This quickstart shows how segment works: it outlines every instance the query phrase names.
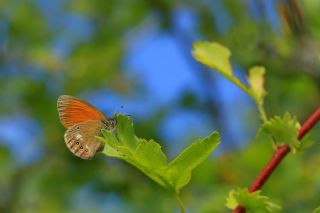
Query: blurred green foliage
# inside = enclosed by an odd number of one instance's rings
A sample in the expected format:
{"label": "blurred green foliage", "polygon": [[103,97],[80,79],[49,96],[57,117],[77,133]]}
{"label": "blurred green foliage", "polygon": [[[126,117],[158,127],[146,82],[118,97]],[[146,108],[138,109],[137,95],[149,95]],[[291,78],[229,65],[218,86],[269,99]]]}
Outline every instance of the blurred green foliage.
{"label": "blurred green foliage", "polygon": [[[320,2],[316,0],[297,1],[302,14],[299,22],[304,26],[293,30],[291,16],[285,16],[285,11],[299,18],[298,12],[290,7],[289,1],[279,1],[274,9],[280,20],[280,25],[278,30],[268,22],[265,6],[257,0],[258,16],[254,16],[247,1],[222,0],[218,1],[174,1],[160,0],[144,1],[140,0],[98,1],[59,1],[59,8],[49,1],[23,1],[1,0],[0,5],[0,64],[0,117],[5,118],[12,115],[26,115],[38,124],[43,138],[39,146],[44,147],[44,153],[39,159],[24,164],[18,162],[9,146],[2,143],[6,139],[0,138],[0,212],[53,212],[151,212],[160,213],[178,211],[178,207],[173,197],[165,190],[155,184],[140,172],[125,163],[99,155],[91,161],[85,161],[74,157],[67,149],[63,141],[64,129],[59,123],[56,107],[56,99],[61,93],[76,95],[96,90],[108,88],[130,99],[133,91],[144,91],[135,79],[128,79],[124,74],[123,62],[126,52],[125,44],[128,33],[143,30],[143,23],[150,15],[156,19],[160,32],[169,32],[190,54],[191,44],[196,39],[174,27],[174,12],[180,8],[187,8],[194,13],[198,23],[194,33],[203,40],[216,41],[231,48],[233,61],[245,70],[254,65],[266,66],[266,91],[265,106],[269,115],[281,115],[286,111],[296,116],[301,123],[319,104],[320,68],[319,20],[318,15]],[[237,150],[228,150],[218,156],[208,160],[194,171],[192,180],[188,186],[182,190],[182,199],[190,212],[228,212],[225,206],[226,197],[231,189],[248,186],[272,155],[272,146],[264,140],[260,138],[249,142]],[[318,133],[314,131],[312,136],[316,142],[312,147],[303,152],[288,156],[264,187],[262,193],[283,207],[283,212],[310,212],[319,206],[320,181]],[[135,124],[137,135],[160,141],[157,131],[161,119],[168,111],[164,108],[159,108],[152,116]],[[83,38],[76,33],[69,33],[64,31],[67,25],[65,17],[80,17],[88,22],[90,27],[90,36]],[[218,115],[219,105],[208,101],[206,106],[202,106],[193,95],[186,92],[188,103],[187,107],[204,109],[213,118]],[[258,128],[258,118],[256,110],[243,115],[233,114],[240,117],[254,129]],[[218,21],[221,14],[232,22],[231,26],[225,30],[219,29]],[[69,45],[66,52],[57,53],[55,47],[60,40]],[[202,91],[217,96],[222,96],[224,92]],[[32,141],[22,140],[21,146],[27,148]],[[207,76],[199,69],[194,72],[200,76]],[[220,13],[213,9],[217,4],[221,5]],[[185,107],[185,98],[181,97],[181,107]],[[222,144],[227,142],[222,137]]]}

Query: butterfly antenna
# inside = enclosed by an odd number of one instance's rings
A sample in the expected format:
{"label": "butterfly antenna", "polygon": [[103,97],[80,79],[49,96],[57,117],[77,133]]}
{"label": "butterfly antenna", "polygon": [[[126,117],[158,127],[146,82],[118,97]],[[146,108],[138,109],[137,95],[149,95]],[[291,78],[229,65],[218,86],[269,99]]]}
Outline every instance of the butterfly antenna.
{"label": "butterfly antenna", "polygon": [[[124,107],[122,104],[114,113],[115,114],[122,114],[121,111],[123,111]],[[122,113],[127,116],[132,117],[132,115],[130,114],[128,114]]]}
{"label": "butterfly antenna", "polygon": [[124,106],[122,105],[119,107],[117,107],[114,113],[115,114],[121,114],[121,112],[124,108]]}

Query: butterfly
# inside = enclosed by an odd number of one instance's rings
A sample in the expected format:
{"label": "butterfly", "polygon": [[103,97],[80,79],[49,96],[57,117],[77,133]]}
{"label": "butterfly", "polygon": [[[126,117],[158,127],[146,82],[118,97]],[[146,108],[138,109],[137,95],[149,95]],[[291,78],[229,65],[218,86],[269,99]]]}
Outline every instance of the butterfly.
{"label": "butterfly", "polygon": [[67,146],[72,153],[78,157],[85,159],[90,159],[98,152],[103,150],[104,144],[98,140],[95,136],[102,136],[101,130],[105,129],[109,131],[113,131],[116,127],[116,123],[114,119],[109,119],[97,109],[88,103],[82,100],[72,96],[68,95],[61,95],[57,101],[57,107],[60,120],[62,125],[67,129],[64,135],[64,140]]}

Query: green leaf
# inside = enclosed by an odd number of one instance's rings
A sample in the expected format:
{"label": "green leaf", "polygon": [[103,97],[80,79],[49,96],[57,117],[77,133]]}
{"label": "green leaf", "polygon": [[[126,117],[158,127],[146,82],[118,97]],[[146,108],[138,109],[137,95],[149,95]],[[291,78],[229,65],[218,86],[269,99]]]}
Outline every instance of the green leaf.
{"label": "green leaf", "polygon": [[188,147],[178,156],[171,162],[165,170],[165,176],[168,180],[174,187],[175,191],[178,193],[180,189],[184,186],[190,181],[191,175],[191,171],[206,159],[207,159],[210,155],[220,143],[220,135],[216,132],[214,132],[209,136],[192,144]]}
{"label": "green leaf", "polygon": [[202,63],[223,73],[227,75],[232,76],[232,70],[231,65],[229,59],[231,55],[231,53],[229,49],[223,46],[218,43],[212,42],[213,43],[207,42],[203,42],[199,41],[201,42],[195,42],[193,46],[194,49],[192,53],[195,59]]}
{"label": "green leaf", "polygon": [[124,160],[137,168],[153,180],[162,186],[177,193],[178,193],[181,188],[188,183],[191,177],[191,171],[208,157],[217,146],[219,144],[220,140],[218,133],[214,132],[209,136],[192,144],[175,159],[169,164],[167,164],[167,159],[164,153],[163,153],[159,144],[152,140],[148,141],[144,139],[141,139],[135,136],[133,130],[133,125],[131,119],[123,115],[116,115],[115,117],[117,125],[116,126],[116,134],[114,131],[102,130],[103,137],[96,137],[100,140],[105,143],[103,153],[110,157],[115,157]]}
{"label": "green leaf", "polygon": [[[106,156],[118,158],[124,160],[134,166],[140,170],[153,180],[164,187],[169,189],[172,188],[166,181],[163,177],[158,174],[161,167],[166,166],[166,156],[162,153],[160,145],[156,143],[152,140],[148,141],[134,137],[138,145],[137,149],[133,153],[127,146],[123,145],[128,143],[123,143],[111,132],[107,130],[102,130],[103,137],[96,137],[100,140],[105,143],[103,152]],[[117,120],[117,125],[120,122],[126,122],[128,124],[122,123],[122,126],[126,126],[130,123],[130,119],[124,119],[120,120]]]}
{"label": "green leaf", "polygon": [[138,145],[138,140],[134,134],[133,125],[132,121],[129,116],[126,116],[121,114],[117,114],[116,113],[115,118],[117,122],[117,126],[116,130],[118,139],[124,144],[132,151],[134,151]]}
{"label": "green leaf", "polygon": [[104,148],[102,152],[106,155],[110,157],[114,157],[118,158],[123,159],[128,156],[130,156],[132,155],[130,151],[117,140],[113,133],[107,130],[102,130],[103,136],[104,137],[97,137],[100,141],[104,142]]}
{"label": "green leaf", "polygon": [[311,212],[313,213],[320,213],[320,207],[318,207]]}
{"label": "green leaf", "polygon": [[300,142],[297,138],[300,125],[297,120],[296,117],[291,116],[287,111],[284,116],[282,118],[278,116],[274,116],[276,117],[270,119],[263,124],[259,132],[263,132],[269,135],[272,140],[276,143],[276,145],[288,144],[293,152],[296,152],[300,147]]}
{"label": "green leaf", "polygon": [[235,209],[238,205],[242,205],[247,211],[248,212],[252,212],[267,213],[274,212],[281,209],[281,206],[271,202],[269,198],[267,196],[263,196],[261,195],[261,191],[258,191],[251,193],[245,188],[242,189],[238,188],[240,189],[230,191],[228,196],[227,199],[226,206],[230,209]]}
{"label": "green leaf", "polygon": [[167,159],[164,153],[162,152],[161,147],[159,144],[152,140],[148,141],[144,140],[142,140],[139,144],[136,150],[135,155],[140,164],[144,166],[153,170],[155,170],[159,169],[163,167],[167,164]]}
{"label": "green leaf", "polygon": [[267,121],[267,116],[263,107],[264,98],[266,95],[267,94],[264,88],[264,80],[265,68],[260,66],[256,66],[251,68],[250,67],[248,79],[249,87],[249,95],[256,101],[260,115],[260,116],[264,123],[265,122]]}
{"label": "green leaf", "polygon": [[250,89],[257,102],[263,103],[263,98],[265,97],[266,93],[265,89],[264,88],[264,80],[265,68],[260,66],[257,66],[250,68],[249,73],[248,80],[250,87]]}
{"label": "green leaf", "polygon": [[245,92],[251,95],[250,91],[249,90],[245,85],[241,83],[239,79],[233,75],[233,71],[230,63],[230,59],[231,53],[229,49],[216,42],[208,42],[198,41],[193,44],[193,49],[192,53],[194,58],[201,63],[210,67],[216,70],[226,78],[240,88]]}
{"label": "green leaf", "polygon": [[103,137],[96,137],[99,139],[103,139],[103,142],[110,145],[110,146],[114,148],[120,145],[124,145],[116,138],[117,137],[113,134],[114,133],[106,129],[104,129],[100,132],[102,132]]}
{"label": "green leaf", "polygon": [[121,152],[120,154],[116,148],[117,140],[113,134],[106,130],[102,130],[103,136],[104,137],[100,137],[96,136],[96,138],[105,143],[104,146],[103,153],[107,155],[108,156],[112,157],[116,157],[121,158]]}
{"label": "green leaf", "polygon": [[204,42],[200,41],[193,44],[193,51],[192,53],[194,58],[201,63],[210,67],[214,69],[224,76],[227,79],[237,86],[250,96],[256,101],[261,118],[264,123],[267,119],[267,116],[264,110],[263,105],[263,98],[265,97],[266,93],[263,86],[264,80],[263,76],[265,72],[264,67],[259,67],[259,66],[251,68],[249,71],[248,81],[250,86],[249,88],[244,85],[238,78],[233,75],[233,71],[230,63],[230,59],[231,53],[229,49],[225,47],[218,43],[212,42]]}

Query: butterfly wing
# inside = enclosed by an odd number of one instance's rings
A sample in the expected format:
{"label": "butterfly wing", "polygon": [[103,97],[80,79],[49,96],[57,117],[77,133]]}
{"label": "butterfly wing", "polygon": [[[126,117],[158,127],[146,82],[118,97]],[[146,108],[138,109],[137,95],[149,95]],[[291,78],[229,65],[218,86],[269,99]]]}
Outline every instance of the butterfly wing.
{"label": "butterfly wing", "polygon": [[66,144],[70,151],[75,155],[83,159],[88,159],[92,158],[95,154],[97,152],[102,150],[104,146],[102,142],[98,141],[99,140],[94,137],[97,136],[101,136],[101,129],[105,127],[104,123],[100,120],[89,120],[91,121],[86,121],[75,125],[67,129],[65,133],[64,138]]}
{"label": "butterfly wing", "polygon": [[90,120],[108,120],[101,112],[91,105],[75,97],[67,95],[61,95],[58,99],[57,104],[58,112],[60,120],[62,124],[65,128],[68,128],[80,123],[83,122]]}

